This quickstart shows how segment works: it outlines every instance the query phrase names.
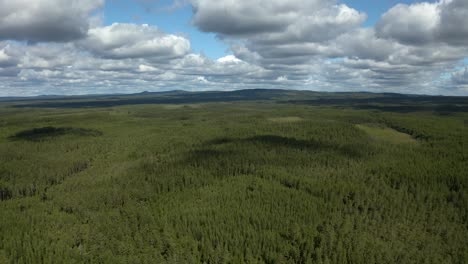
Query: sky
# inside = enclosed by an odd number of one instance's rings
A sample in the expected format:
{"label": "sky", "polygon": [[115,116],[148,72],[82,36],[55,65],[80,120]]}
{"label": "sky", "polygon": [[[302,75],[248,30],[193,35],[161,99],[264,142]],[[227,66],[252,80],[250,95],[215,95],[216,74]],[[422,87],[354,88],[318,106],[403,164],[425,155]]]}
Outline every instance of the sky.
{"label": "sky", "polygon": [[356,0],[126,0],[0,0],[0,96],[68,95],[89,94],[134,93],[145,91],[163,91],[179,89],[194,91],[248,89],[256,88],[313,90],[318,91],[358,91],[445,95],[468,95],[468,0],[411,1],[383,0],[378,1]]}

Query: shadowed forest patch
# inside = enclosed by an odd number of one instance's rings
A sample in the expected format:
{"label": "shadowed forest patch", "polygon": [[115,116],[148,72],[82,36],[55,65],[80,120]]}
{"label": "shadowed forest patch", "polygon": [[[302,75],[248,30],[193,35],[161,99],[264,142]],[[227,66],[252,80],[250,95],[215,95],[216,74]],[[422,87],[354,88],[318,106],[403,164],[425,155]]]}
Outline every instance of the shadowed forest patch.
{"label": "shadowed forest patch", "polygon": [[40,128],[35,128],[21,131],[10,137],[10,139],[14,140],[18,140],[39,141],[49,139],[56,137],[65,135],[88,136],[98,136],[102,135],[102,132],[97,130],[91,129],[78,128],[68,127],[42,127]]}

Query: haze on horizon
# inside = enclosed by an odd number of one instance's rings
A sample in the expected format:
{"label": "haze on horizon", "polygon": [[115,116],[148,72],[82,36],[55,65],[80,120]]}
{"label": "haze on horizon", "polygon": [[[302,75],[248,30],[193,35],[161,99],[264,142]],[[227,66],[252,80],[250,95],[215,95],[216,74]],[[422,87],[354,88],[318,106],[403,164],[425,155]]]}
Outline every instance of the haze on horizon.
{"label": "haze on horizon", "polygon": [[468,0],[406,1],[322,0],[172,0],[0,0],[0,96],[28,96],[46,94],[64,94],[136,93],[143,91],[162,91],[180,89],[195,91],[261,88],[296,89],[323,91],[358,91],[458,95],[468,95]]}

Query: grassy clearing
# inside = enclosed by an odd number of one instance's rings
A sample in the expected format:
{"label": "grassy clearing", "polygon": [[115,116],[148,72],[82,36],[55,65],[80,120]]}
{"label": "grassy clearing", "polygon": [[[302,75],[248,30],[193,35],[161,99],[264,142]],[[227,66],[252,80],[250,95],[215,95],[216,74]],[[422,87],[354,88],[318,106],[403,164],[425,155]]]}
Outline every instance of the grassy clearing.
{"label": "grassy clearing", "polygon": [[296,116],[289,116],[287,117],[280,117],[268,118],[269,121],[281,123],[298,122],[304,120],[303,118]]}
{"label": "grassy clearing", "polygon": [[375,124],[359,124],[355,126],[364,131],[370,135],[374,139],[391,143],[399,144],[412,143],[416,143],[417,141],[411,135],[397,131],[391,128]]}

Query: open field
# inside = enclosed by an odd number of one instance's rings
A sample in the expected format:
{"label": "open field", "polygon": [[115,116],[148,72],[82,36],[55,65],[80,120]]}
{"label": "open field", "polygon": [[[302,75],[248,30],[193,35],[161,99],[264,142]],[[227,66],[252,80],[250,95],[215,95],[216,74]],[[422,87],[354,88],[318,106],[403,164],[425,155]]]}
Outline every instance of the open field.
{"label": "open field", "polygon": [[468,263],[468,98],[361,94],[330,94],[256,90],[227,93],[182,93],[90,98],[86,97],[7,101],[0,104],[0,263]]}

